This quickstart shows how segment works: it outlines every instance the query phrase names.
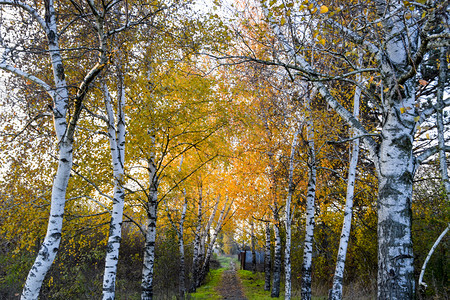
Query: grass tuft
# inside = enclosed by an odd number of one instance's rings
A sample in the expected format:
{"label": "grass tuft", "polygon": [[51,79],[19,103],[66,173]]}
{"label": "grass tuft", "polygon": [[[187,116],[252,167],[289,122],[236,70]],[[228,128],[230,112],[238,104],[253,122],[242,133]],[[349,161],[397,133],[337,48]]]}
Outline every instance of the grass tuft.
{"label": "grass tuft", "polygon": [[211,270],[207,277],[206,282],[206,283],[201,286],[197,289],[195,293],[191,293],[190,295],[190,299],[202,300],[203,299],[222,299],[221,295],[216,291],[216,289],[220,282],[222,275],[223,271],[227,269],[225,268],[219,268],[221,269],[217,269]]}

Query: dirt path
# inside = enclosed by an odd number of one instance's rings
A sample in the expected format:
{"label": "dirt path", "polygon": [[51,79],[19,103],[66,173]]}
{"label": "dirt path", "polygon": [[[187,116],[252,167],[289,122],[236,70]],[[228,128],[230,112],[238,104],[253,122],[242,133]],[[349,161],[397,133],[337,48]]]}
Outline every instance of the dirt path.
{"label": "dirt path", "polygon": [[224,299],[247,300],[242,290],[241,284],[238,278],[235,265],[233,261],[231,261],[229,269],[224,271],[222,274],[221,282],[219,286],[217,287],[217,291],[221,294]]}

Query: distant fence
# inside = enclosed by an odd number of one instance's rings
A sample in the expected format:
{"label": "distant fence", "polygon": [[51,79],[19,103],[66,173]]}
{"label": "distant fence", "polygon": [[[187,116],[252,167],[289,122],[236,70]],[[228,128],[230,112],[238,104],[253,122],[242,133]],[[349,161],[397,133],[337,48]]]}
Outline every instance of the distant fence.
{"label": "distant fence", "polygon": [[[252,268],[252,252],[250,251],[240,251],[238,255],[239,260],[241,269],[246,270],[251,270]],[[256,251],[255,253],[256,261],[256,270],[259,271],[263,271],[264,269],[264,252],[260,251]]]}

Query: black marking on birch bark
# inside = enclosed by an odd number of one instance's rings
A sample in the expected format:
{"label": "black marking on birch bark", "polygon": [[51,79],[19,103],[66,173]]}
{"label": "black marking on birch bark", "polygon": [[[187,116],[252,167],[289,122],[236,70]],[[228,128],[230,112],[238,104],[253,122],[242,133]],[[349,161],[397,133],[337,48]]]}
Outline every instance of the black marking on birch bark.
{"label": "black marking on birch bark", "polygon": [[106,249],[107,253],[111,253],[114,249],[113,244],[112,243],[108,243]]}
{"label": "black marking on birch bark", "polygon": [[412,149],[412,143],[410,137],[407,135],[403,135],[398,138],[392,140],[392,144],[396,145],[398,148],[408,152]]}
{"label": "black marking on birch bark", "polygon": [[337,275],[336,277],[337,281],[338,279],[341,283],[343,279],[343,276],[341,276]]}
{"label": "black marking on birch bark", "polygon": [[61,162],[66,163],[70,162],[65,158],[63,158],[62,157]]}
{"label": "black marking on birch bark", "polygon": [[384,199],[389,197],[390,196],[396,196],[401,195],[401,191],[400,193],[397,189],[393,189],[392,187],[392,183],[393,185],[392,179],[388,179],[388,183],[387,181],[380,190],[379,193],[379,199]]}
{"label": "black marking on birch bark", "polygon": [[407,171],[406,171],[400,176],[399,181],[402,183],[404,183],[409,185],[413,183],[413,176],[411,172]]}
{"label": "black marking on birch bark", "polygon": [[[42,256],[43,260],[48,260],[49,256],[49,254],[47,246],[43,245],[40,251],[39,252],[40,255]],[[37,264],[38,265],[36,266],[40,266],[40,262],[39,261],[39,265]]]}
{"label": "black marking on birch bark", "polygon": [[50,235],[50,239],[51,238],[56,240],[61,238],[61,233],[57,232],[53,233]]}
{"label": "black marking on birch bark", "polygon": [[393,258],[392,260],[398,260],[403,259],[414,258],[413,256],[405,254],[400,254],[402,255],[399,255]]}
{"label": "black marking on birch bark", "polygon": [[56,70],[57,77],[61,80],[64,80],[65,78],[64,68],[62,64],[61,63],[57,65]]}
{"label": "black marking on birch bark", "polygon": [[147,248],[148,246],[153,247],[155,246],[155,242],[151,241],[149,242],[146,243]]}
{"label": "black marking on birch bark", "polygon": [[54,31],[52,30],[51,29],[48,33],[48,38],[49,44],[53,45],[57,44],[55,42],[56,35]]}

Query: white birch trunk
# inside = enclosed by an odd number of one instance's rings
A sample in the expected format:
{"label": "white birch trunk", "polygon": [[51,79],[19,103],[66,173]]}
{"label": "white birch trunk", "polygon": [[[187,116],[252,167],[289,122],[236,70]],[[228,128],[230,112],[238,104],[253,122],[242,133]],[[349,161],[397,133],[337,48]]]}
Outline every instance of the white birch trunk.
{"label": "white birch trunk", "polygon": [[[205,279],[207,274],[209,270],[209,265],[215,242],[219,233],[220,233],[223,223],[223,222],[227,216],[230,210],[232,205],[230,204],[227,210],[227,202],[225,202],[223,207],[220,213],[219,218],[215,227],[214,230],[213,234],[208,244],[204,261],[203,262],[200,274],[200,284]],[[219,201],[219,197],[217,200],[217,205]],[[215,211],[214,214],[215,216]]]}
{"label": "white birch trunk", "polygon": [[[443,111],[444,105],[443,100],[445,85],[447,74],[447,50],[441,47],[440,52],[440,64],[438,84],[437,97],[436,120],[438,132],[439,159],[440,163],[440,169],[443,187],[445,191],[448,200],[450,201],[450,183],[448,173],[448,168],[445,150],[445,133],[443,121]],[[427,286],[423,281],[423,279],[428,262],[437,246],[448,231],[449,231],[450,223],[445,230],[440,235],[430,250],[422,266],[418,282],[419,287],[426,288]]]}
{"label": "white birch trunk", "polygon": [[[153,284],[154,270],[155,250],[156,234],[157,212],[158,203],[157,194],[158,185],[159,181],[156,173],[157,171],[155,161],[155,154],[151,152],[151,157],[148,162],[149,180],[150,188],[149,186],[147,209],[146,207],[149,222],[147,230],[144,251],[143,271],[141,288],[142,286],[141,300],[153,300]],[[152,140],[154,145],[155,136],[151,136]]]}
{"label": "white birch trunk", "polygon": [[179,243],[180,261],[179,287],[180,299],[184,299],[186,289],[185,286],[185,261],[184,238],[184,224],[187,208],[188,203],[188,199],[186,195],[186,192],[184,192],[185,201],[184,202],[181,215],[180,220],[179,228],[177,232],[178,236]]}
{"label": "white birch trunk", "polygon": [[264,263],[265,281],[264,290],[269,292],[270,288],[271,270],[271,234],[270,223],[266,221],[265,234],[265,238],[266,236],[265,243],[265,252]]}
{"label": "white birch trunk", "polygon": [[[347,184],[345,209],[344,210],[344,217],[340,240],[338,251],[335,271],[333,279],[333,284],[329,300],[337,300],[342,299],[343,280],[345,265],[348,243],[350,236],[352,218],[353,206],[354,188],[356,176],[356,169],[358,161],[359,151],[359,139],[354,137],[358,135],[353,131],[352,137],[355,138],[352,143],[352,148],[350,157],[350,161]],[[355,89],[353,113],[354,117],[358,119],[359,111],[359,106],[361,94],[361,89],[357,86]],[[357,75],[357,81],[361,83],[361,76]],[[362,59],[362,55],[360,55],[360,62]]]}
{"label": "white birch trunk", "polygon": [[292,196],[295,188],[293,180],[294,164],[295,152],[297,148],[298,142],[298,136],[300,133],[300,127],[295,131],[291,147],[290,159],[289,159],[288,182],[288,194],[286,202],[285,211],[286,242],[285,249],[285,299],[291,299],[291,289],[292,291],[291,282],[291,221],[292,223],[291,208]]}
{"label": "white birch trunk", "polygon": [[34,299],[38,298],[43,281],[55,258],[58,250],[61,239],[61,234],[65,203],[65,197],[72,164],[72,142],[65,139],[59,143],[59,160],[57,172],[53,184],[51,202],[50,215],[46,235],[33,265],[29,273],[25,283],[21,298],[23,300]]}
{"label": "white birch trunk", "polygon": [[[378,208],[378,299],[413,299],[415,290],[412,240],[411,235],[411,225],[412,220],[411,205],[413,189],[413,180],[415,169],[415,159],[413,155],[413,142],[416,125],[414,119],[416,115],[414,111],[415,103],[416,80],[414,75],[399,86],[398,79],[409,70],[409,65],[410,53],[415,53],[417,49],[418,31],[412,24],[413,20],[405,21],[403,17],[396,15],[382,21],[386,39],[386,51],[381,55],[380,64],[384,87],[387,89],[382,104],[386,111],[381,133],[382,138],[378,151],[378,157],[374,157],[379,179]],[[380,17],[404,5],[400,0],[389,3],[383,2],[377,2]],[[405,39],[411,42],[407,46]]]}
{"label": "white birch trunk", "polygon": [[[418,46],[418,25],[413,18],[406,20],[399,14],[391,14],[394,10],[401,9],[404,4],[400,1],[391,1],[387,3],[381,0],[375,1],[382,26],[386,50],[382,51],[369,42],[362,41],[365,47],[374,54],[379,63],[384,87],[383,91],[384,97],[382,105],[385,112],[380,136],[382,141],[378,143],[367,135],[367,131],[363,127],[355,118],[336,101],[322,82],[314,81],[315,86],[331,107],[359,133],[365,135],[364,139],[374,161],[377,170],[379,181],[378,214],[378,299],[412,299],[414,295],[414,275],[411,230],[411,217],[412,181],[415,169],[415,159],[413,155],[412,148],[415,125],[414,119],[418,114],[414,111],[415,103],[415,76],[402,77],[411,72],[415,67],[410,65],[410,53],[416,53]],[[289,53],[294,57],[296,62],[307,72],[315,73],[305,59],[296,53],[295,49],[290,46],[276,22],[272,22],[272,28]],[[401,85],[397,83],[403,77]],[[312,225],[307,222],[307,226]]]}
{"label": "white birch trunk", "polygon": [[450,201],[450,182],[448,174],[448,168],[445,150],[445,130],[443,121],[444,95],[445,85],[448,74],[447,73],[447,55],[448,49],[442,48],[440,50],[440,68],[438,84],[437,97],[436,122],[438,133],[439,158],[440,164],[440,169],[442,180],[442,184],[444,188],[448,200]]}
{"label": "white birch trunk", "polygon": [[56,22],[56,17],[53,0],[49,0],[46,4],[45,11],[46,16],[45,21],[45,29],[48,41],[48,48],[52,65],[55,90],[52,94],[53,104],[54,126],[59,146],[58,161],[58,168],[53,182],[50,213],[46,235],[34,263],[29,272],[21,296],[21,300],[37,299],[39,295],[41,287],[47,273],[56,257],[61,239],[61,235],[65,205],[65,199],[68,182],[73,161],[72,153],[73,149],[73,136],[68,136],[65,134],[67,130],[67,123],[66,119],[69,97],[59,43]]}
{"label": "white birch trunk", "polygon": [[450,223],[446,228],[440,235],[433,245],[428,254],[423,264],[419,277],[418,283],[420,287],[426,288],[427,286],[423,280],[423,279],[428,262],[432,255],[442,239],[450,229]]}
{"label": "white birch trunk", "polygon": [[306,206],[306,222],[304,248],[301,284],[301,295],[302,299],[309,300],[311,299],[311,283],[312,261],[313,242],[315,222],[314,218],[315,210],[316,178],[316,161],[315,154],[314,131],[314,125],[312,119],[310,107],[310,99],[308,95],[307,103],[306,103],[309,114],[307,124],[307,140],[309,148],[308,150],[309,156],[308,166],[309,170],[309,177],[307,189]]}
{"label": "white birch trunk", "polygon": [[119,76],[120,81],[117,126],[117,131],[114,125],[115,118],[110,95],[106,85],[104,85],[104,91],[105,103],[108,119],[108,133],[110,145],[113,169],[114,183],[114,188],[113,205],[110,226],[109,236],[107,246],[105,262],[105,268],[103,280],[103,300],[115,299],[115,287],[117,268],[121,238],[121,229],[123,216],[124,200],[125,195],[123,186],[124,172],[125,136],[125,126],[123,109],[125,105],[125,95],[122,83],[122,78]]}
{"label": "white birch trunk", "polygon": [[279,297],[280,290],[281,268],[281,252],[282,252],[280,232],[280,223],[278,213],[278,209],[276,206],[274,209],[274,215],[275,223],[274,227],[275,239],[274,260],[273,271],[273,280],[272,284],[271,297]]}
{"label": "white birch trunk", "polygon": [[201,230],[203,213],[202,210],[202,188],[200,185],[199,192],[198,210],[197,215],[197,224],[195,234],[194,244],[193,257],[193,276],[191,285],[190,292],[194,292],[196,291],[199,274],[200,259],[199,258],[200,247],[201,239]]}

